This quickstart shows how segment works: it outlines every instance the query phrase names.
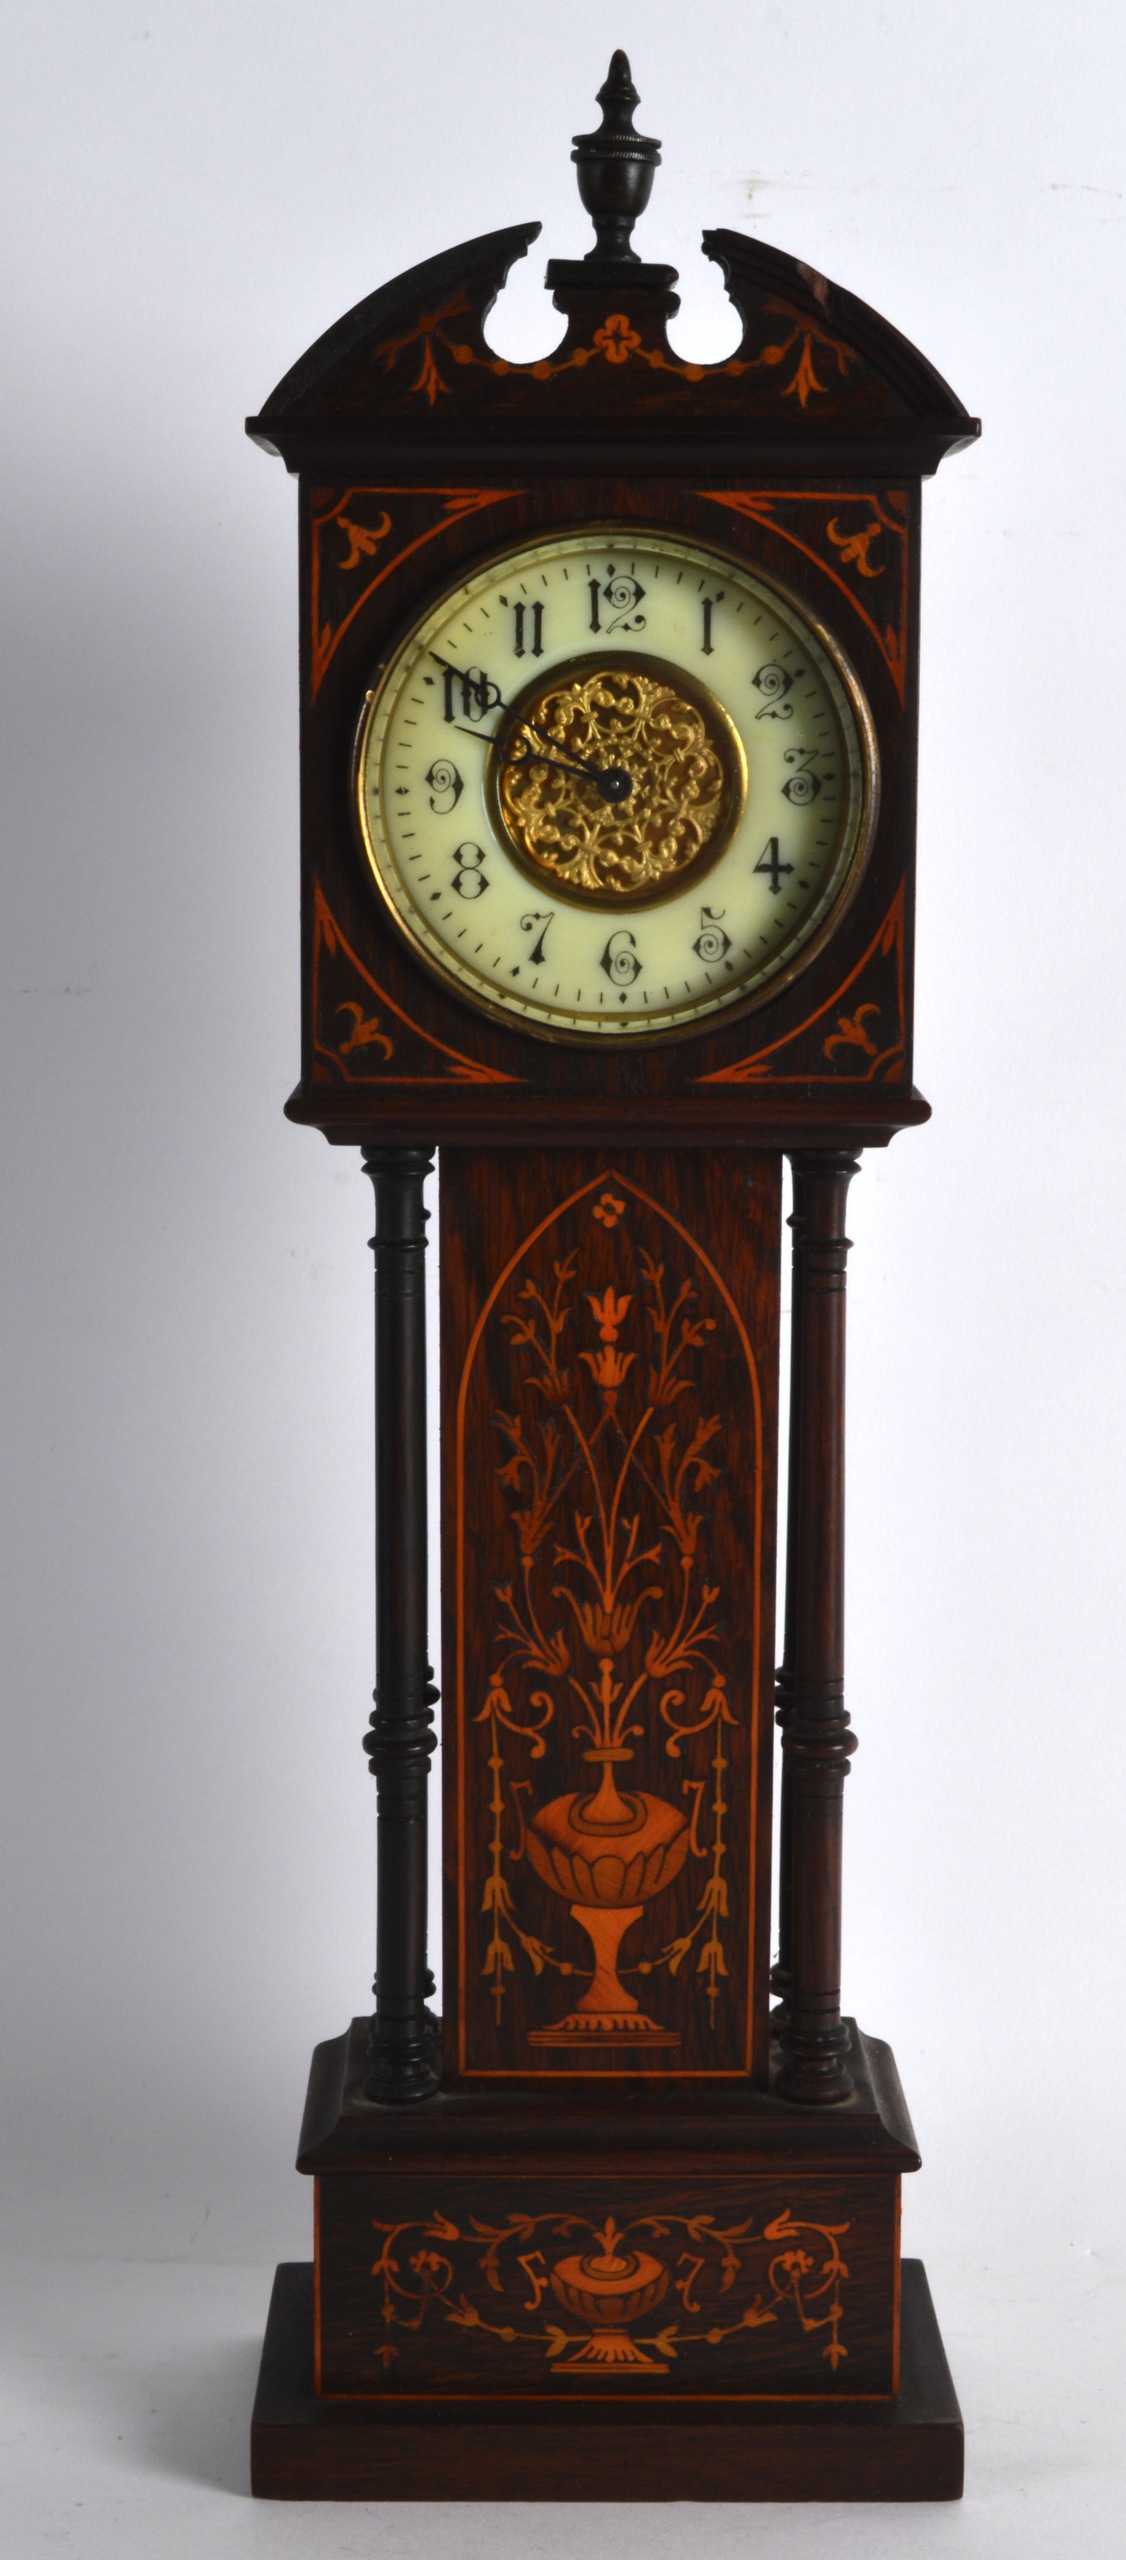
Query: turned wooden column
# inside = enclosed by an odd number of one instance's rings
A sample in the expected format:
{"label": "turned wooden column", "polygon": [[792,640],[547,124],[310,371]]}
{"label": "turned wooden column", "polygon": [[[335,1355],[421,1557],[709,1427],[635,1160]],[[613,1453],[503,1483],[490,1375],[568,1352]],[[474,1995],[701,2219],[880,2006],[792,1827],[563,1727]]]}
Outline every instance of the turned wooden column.
{"label": "turned wooden column", "polygon": [[844,1229],[847,1192],[858,1161],[843,1149],[793,1153],[793,1340],[785,1657],[781,1690],[784,1836],[788,1837],[787,1878],[788,1973],[779,2094],[811,2103],[832,2103],[848,2096],[853,2085],[847,2066],[848,2032],[840,2017],[842,1794],[855,1741],[843,1703],[845,1335],[847,1238]]}
{"label": "turned wooden column", "polygon": [[[797,1572],[799,1468],[795,1461],[801,1412],[802,1288],[805,1264],[796,1247],[792,1253],[789,1388],[789,1449],[783,1655],[775,1680],[776,1725],[784,1733],[788,1717],[794,1664],[798,1577]],[[781,2032],[788,2022],[792,1969],[792,1773],[783,1752],[780,1787],[778,1850],[778,1957],[771,1971],[770,1986],[781,2004],[772,2016],[772,2032]],[[794,1217],[787,1222],[794,1231]]]}
{"label": "turned wooden column", "polygon": [[432,1709],[438,1694],[433,1685],[427,1638],[427,1496],[424,1182],[434,1163],[432,1147],[365,1148],[363,1162],[374,1184],[376,1505],[376,1681],[374,1710],[364,1744],[377,1783],[377,1881],[375,2011],[370,2032],[371,2070],[365,2093],[384,2102],[403,2103],[431,2096],[441,2078],[437,2023],[425,2006],[434,1984],[427,1965],[427,1795],[430,1758],[436,1744]]}

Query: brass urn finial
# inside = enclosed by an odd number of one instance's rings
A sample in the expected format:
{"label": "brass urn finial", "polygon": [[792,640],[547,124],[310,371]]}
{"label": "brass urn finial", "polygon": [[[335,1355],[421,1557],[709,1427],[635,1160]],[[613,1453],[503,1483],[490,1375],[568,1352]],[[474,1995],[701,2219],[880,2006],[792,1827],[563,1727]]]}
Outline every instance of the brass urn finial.
{"label": "brass urn finial", "polygon": [[659,141],[636,133],[632,117],[640,96],[633,84],[627,55],[621,49],[614,51],[606,80],[597,95],[603,119],[597,131],[573,137],[572,158],[577,167],[580,197],[595,226],[596,244],[587,259],[639,263],[637,252],[629,245],[633,225],[646,208],[661,155]]}

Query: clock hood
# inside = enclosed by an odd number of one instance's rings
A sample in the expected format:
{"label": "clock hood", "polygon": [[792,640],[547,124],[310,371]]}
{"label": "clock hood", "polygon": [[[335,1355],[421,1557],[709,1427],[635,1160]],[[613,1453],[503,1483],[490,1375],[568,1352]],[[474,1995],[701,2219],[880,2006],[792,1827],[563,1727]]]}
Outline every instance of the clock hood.
{"label": "clock hood", "polygon": [[621,457],[622,439],[652,467],[675,462],[690,447],[695,461],[849,470],[862,466],[924,474],[979,433],[978,425],[919,349],[863,301],[782,251],[730,229],[704,232],[703,251],[719,265],[744,330],[736,352],[713,365],[686,360],[669,343],[666,324],[678,307],[674,269],[622,257],[550,262],[545,278],[568,325],[556,349],[533,362],[513,363],[490,348],[485,323],[512,267],[538,236],[541,225],[529,222],[480,236],[403,272],[345,313],[297,360],[247,427],[251,437],[296,469],[326,469],[445,453],[460,464],[527,444],[531,432],[545,469]]}

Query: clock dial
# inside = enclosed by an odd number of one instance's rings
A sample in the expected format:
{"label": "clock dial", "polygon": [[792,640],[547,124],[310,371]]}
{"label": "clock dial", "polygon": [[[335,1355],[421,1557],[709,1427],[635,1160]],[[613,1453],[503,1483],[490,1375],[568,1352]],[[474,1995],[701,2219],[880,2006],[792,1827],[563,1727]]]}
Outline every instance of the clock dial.
{"label": "clock dial", "polygon": [[842,655],[795,601],[749,569],[669,536],[600,528],[539,542],[482,567],[435,603],[398,648],[366,702],[357,748],[357,799],[362,838],[379,889],[419,955],[470,999],[550,1034],[576,1039],[649,1038],[678,1031],[767,992],[810,957],[850,894],[870,841],[878,781],[870,715]]}

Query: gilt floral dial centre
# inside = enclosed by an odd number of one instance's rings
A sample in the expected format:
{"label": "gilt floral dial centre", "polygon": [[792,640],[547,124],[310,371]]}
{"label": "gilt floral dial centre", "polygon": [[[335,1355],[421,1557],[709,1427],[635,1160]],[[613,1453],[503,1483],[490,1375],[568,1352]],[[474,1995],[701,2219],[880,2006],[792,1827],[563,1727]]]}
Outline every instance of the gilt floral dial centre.
{"label": "gilt floral dial centre", "polygon": [[655,1037],[753,999],[803,964],[848,896],[868,846],[876,794],[875,752],[864,699],[840,653],[795,600],[747,568],[672,537],[614,528],[559,536],[490,562],[437,601],[394,652],[366,703],[357,751],[357,805],[363,842],[378,888],[420,957],[471,999],[559,1037]]}
{"label": "gilt floral dial centre", "polygon": [[[511,846],[532,871],[561,894],[596,901],[648,900],[710,866],[729,838],[745,799],[745,759],[737,732],[717,701],[678,670],[641,656],[608,658],[601,654],[534,684],[511,713],[493,765],[497,811]],[[559,763],[537,753],[539,738],[560,749]],[[575,767],[586,767],[575,788]]]}

